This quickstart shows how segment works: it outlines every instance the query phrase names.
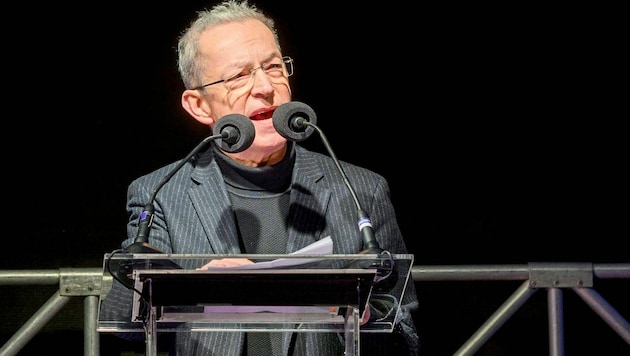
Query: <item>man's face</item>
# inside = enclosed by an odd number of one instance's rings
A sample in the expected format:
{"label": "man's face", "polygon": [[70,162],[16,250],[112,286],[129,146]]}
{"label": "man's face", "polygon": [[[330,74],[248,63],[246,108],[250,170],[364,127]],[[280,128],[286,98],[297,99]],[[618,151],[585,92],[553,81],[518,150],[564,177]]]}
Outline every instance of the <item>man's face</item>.
{"label": "man's face", "polygon": [[273,126],[272,115],[277,106],[291,101],[291,91],[282,56],[278,49],[272,32],[261,22],[254,20],[247,20],[240,22],[224,24],[205,31],[201,36],[199,44],[204,62],[203,83],[210,83],[223,80],[223,82],[211,85],[200,90],[203,98],[209,106],[214,122],[228,114],[237,113],[247,116],[253,122],[256,133],[251,149],[273,152],[284,146],[286,140],[278,134]]}

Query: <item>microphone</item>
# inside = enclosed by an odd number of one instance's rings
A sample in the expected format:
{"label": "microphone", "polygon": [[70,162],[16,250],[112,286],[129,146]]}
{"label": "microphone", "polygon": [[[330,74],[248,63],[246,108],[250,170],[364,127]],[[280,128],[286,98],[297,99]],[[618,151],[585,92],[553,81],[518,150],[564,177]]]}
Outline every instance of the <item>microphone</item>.
{"label": "microphone", "polygon": [[364,249],[360,254],[379,254],[383,252],[378,243],[374,235],[374,231],[369,216],[362,208],[357,197],[356,193],[322,130],[316,124],[317,118],[312,108],[306,104],[297,101],[293,101],[280,105],[274,112],[272,118],[274,127],[278,132],[282,136],[289,140],[298,142],[306,139],[316,130],[319,134],[321,139],[327,151],[332,158],[352,196],[358,211],[358,227],[363,237]]}
{"label": "microphone", "polygon": [[191,157],[199,152],[209,142],[215,140],[218,147],[224,151],[230,153],[236,153],[246,150],[252,143],[255,137],[255,129],[253,124],[246,116],[239,114],[228,114],[218,120],[213,130],[216,134],[207,137],[198,144],[185,158],[181,160],[177,166],[166,175],[154,189],[150,198],[139,218],[137,234],[133,244],[128,247],[124,252],[133,253],[164,253],[148,243],[148,238],[154,215],[154,208],[153,204],[160,189],[188,162]]}

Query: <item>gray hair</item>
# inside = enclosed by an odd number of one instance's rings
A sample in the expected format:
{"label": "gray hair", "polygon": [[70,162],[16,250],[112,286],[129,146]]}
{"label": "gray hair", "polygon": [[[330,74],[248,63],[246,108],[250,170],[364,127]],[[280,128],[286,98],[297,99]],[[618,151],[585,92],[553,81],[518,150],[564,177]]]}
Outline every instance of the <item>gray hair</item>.
{"label": "gray hair", "polygon": [[199,40],[200,36],[205,30],[214,26],[226,23],[242,21],[249,19],[259,20],[271,30],[274,36],[277,47],[280,51],[280,45],[277,31],[275,27],[274,20],[267,16],[254,5],[248,4],[247,0],[242,1],[236,0],[227,0],[208,9],[197,12],[197,17],[183,33],[179,38],[177,50],[178,54],[178,70],[184,85],[188,90],[202,84],[200,74],[204,72],[204,62],[201,57],[199,47]]}

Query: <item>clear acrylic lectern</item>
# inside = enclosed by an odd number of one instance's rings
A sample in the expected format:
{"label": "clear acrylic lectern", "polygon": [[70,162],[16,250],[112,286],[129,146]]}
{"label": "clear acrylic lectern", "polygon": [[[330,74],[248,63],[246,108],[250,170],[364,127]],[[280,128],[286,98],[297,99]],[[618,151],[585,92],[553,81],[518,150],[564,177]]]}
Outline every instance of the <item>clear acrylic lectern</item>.
{"label": "clear acrylic lectern", "polygon": [[[280,332],[333,332],[345,334],[346,355],[360,355],[360,333],[391,333],[399,310],[400,302],[409,280],[413,261],[413,254],[294,255],[216,255],[107,253],[104,259],[104,275],[109,278],[113,276],[134,290],[132,315],[124,320],[103,320],[99,307],[98,332],[137,332],[146,334],[147,356],[157,355],[157,337],[159,333],[207,331]],[[223,258],[246,258],[256,262],[245,266],[196,270],[211,260]],[[361,317],[368,306],[370,307],[370,322],[360,325]],[[100,300],[99,306],[108,295],[105,291]]]}

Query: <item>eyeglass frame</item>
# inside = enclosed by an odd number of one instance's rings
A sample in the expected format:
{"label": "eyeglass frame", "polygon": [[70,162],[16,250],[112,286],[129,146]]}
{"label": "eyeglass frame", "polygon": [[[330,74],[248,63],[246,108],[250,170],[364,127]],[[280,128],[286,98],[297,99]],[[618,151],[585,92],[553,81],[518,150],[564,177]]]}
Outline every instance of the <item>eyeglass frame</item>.
{"label": "eyeglass frame", "polygon": [[[282,56],[281,59],[287,73],[287,78],[293,75],[294,70],[293,65],[294,59],[289,56]],[[238,77],[241,74],[239,73],[226,79],[219,80],[192,88],[191,90],[200,90],[213,85],[223,83]],[[252,76],[258,70],[264,67],[264,65],[249,70],[249,75]]]}

